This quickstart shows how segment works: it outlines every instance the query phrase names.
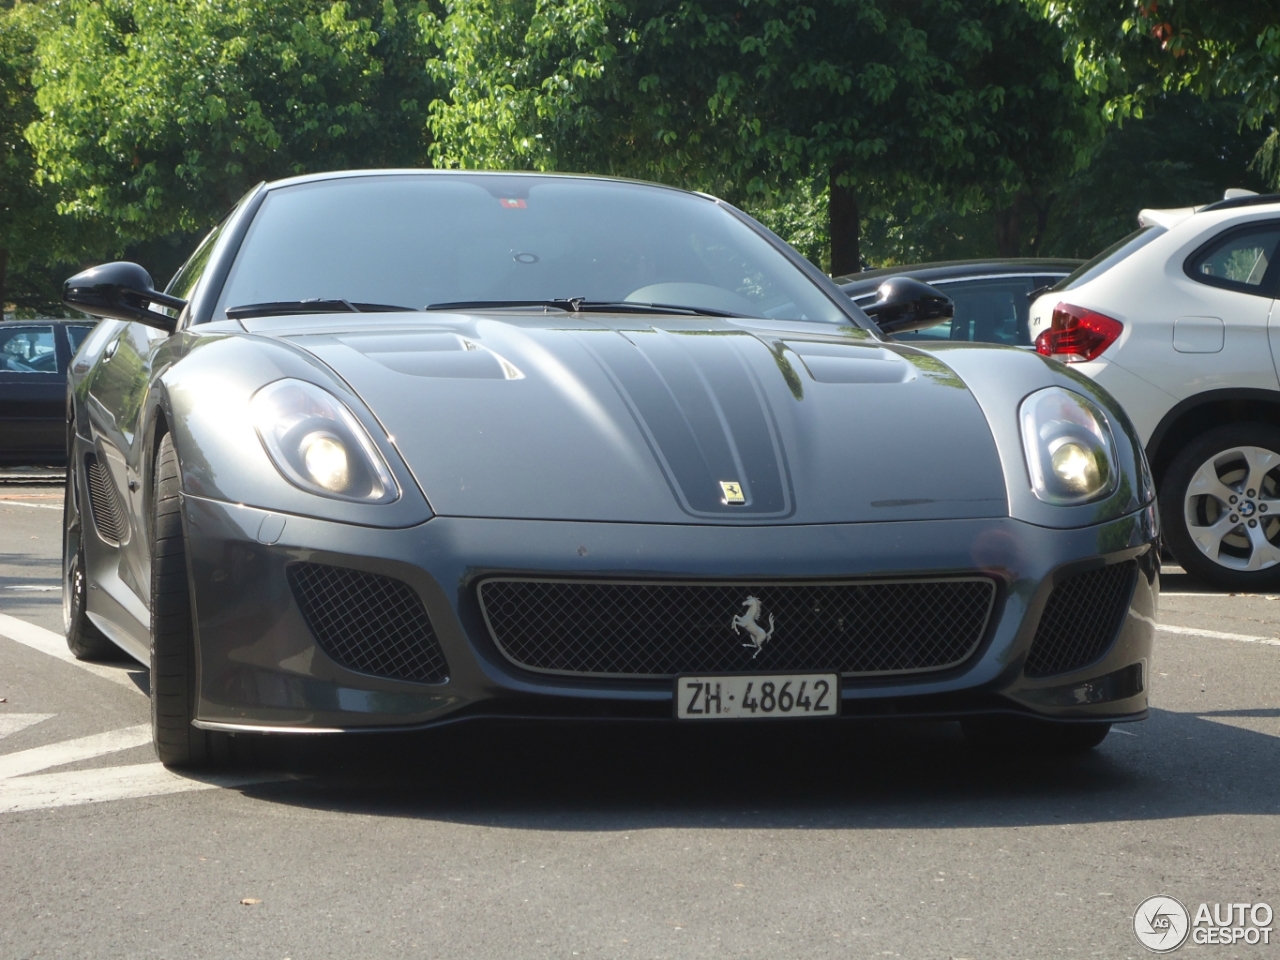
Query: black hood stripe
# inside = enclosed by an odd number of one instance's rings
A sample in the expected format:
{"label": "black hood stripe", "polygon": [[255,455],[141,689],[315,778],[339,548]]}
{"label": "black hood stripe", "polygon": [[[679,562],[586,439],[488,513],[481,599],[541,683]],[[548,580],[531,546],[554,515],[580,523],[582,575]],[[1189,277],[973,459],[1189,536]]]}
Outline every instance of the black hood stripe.
{"label": "black hood stripe", "polygon": [[[645,331],[629,330],[618,336],[578,335],[579,342],[593,354],[610,376],[650,444],[684,509],[695,516],[785,517],[794,510],[785,459],[771,408],[743,351],[767,349],[750,334],[731,332],[673,332],[654,329]],[[738,482],[747,501],[738,507],[723,503],[722,481]],[[724,338],[732,338],[735,349],[724,350]]]}

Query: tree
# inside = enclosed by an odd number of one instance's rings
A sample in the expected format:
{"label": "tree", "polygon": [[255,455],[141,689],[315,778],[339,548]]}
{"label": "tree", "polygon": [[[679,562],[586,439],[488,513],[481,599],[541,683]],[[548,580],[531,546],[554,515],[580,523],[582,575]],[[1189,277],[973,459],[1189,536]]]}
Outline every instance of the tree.
{"label": "tree", "polygon": [[1200,205],[1221,198],[1226,187],[1266,188],[1260,173],[1249,166],[1266,134],[1239,128],[1239,101],[1209,100],[1186,93],[1158,96],[1148,104],[1143,117],[1109,125],[1086,167],[1037,193],[1037,203],[1044,203],[1043,229],[1024,231],[1021,245],[1013,249],[997,247],[997,209],[985,208],[961,214],[945,203],[918,208],[917,202],[908,198],[885,208],[868,220],[863,242],[873,262],[888,264],[1012,255],[1088,258],[1136,229],[1139,210]]}
{"label": "tree", "polygon": [[109,225],[118,251],[126,243],[209,228],[254,182],[305,172],[348,167],[420,165],[428,160],[427,109],[436,89],[427,74],[419,21],[429,13],[426,2],[383,0],[223,0],[60,0],[63,21],[40,38],[35,79],[40,117],[27,130],[43,175],[61,191],[63,212],[83,225]]}
{"label": "tree", "polygon": [[[1131,4],[1107,0],[1023,0],[1061,28],[1069,39],[1079,77],[1090,87],[1109,95],[1108,111],[1114,116],[1139,115],[1157,94],[1187,91],[1206,97],[1238,98],[1241,123],[1255,130],[1275,123],[1280,110],[1280,0],[1136,0]],[[1273,130],[1260,157],[1275,183],[1280,184],[1280,134]]]}
{"label": "tree", "polygon": [[439,28],[433,71],[451,92],[432,106],[436,158],[448,165],[584,170],[641,176],[714,191],[749,207],[766,207],[819,180],[825,194],[831,270],[840,274],[861,266],[861,221],[878,207],[908,197],[968,210],[992,205],[1008,212],[1002,227],[1011,238],[1023,232],[1029,198],[1079,165],[1097,132],[1087,100],[1062,62],[1058,31],[1008,0],[827,0],[800,4],[783,0],[457,0]]}
{"label": "tree", "polygon": [[24,274],[64,255],[69,241],[56,209],[56,197],[37,183],[35,157],[23,134],[27,126],[37,117],[32,80],[38,36],[51,23],[51,11],[46,6],[28,2],[0,4],[0,309],[9,302],[12,294],[11,280],[16,274],[21,288]]}

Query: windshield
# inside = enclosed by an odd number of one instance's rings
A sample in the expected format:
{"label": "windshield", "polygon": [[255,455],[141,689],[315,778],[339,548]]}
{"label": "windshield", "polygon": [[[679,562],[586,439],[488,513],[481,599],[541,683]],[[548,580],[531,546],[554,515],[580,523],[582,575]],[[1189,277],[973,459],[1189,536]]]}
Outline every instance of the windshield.
{"label": "windshield", "polygon": [[1083,264],[1051,288],[1051,292],[1070,290],[1094,279],[1113,267],[1166,232],[1166,228],[1156,225],[1149,225],[1136,230]]}
{"label": "windshield", "polygon": [[719,205],[692,194],[639,184],[581,178],[470,174],[428,174],[354,177],[276,188],[267,195],[243,243],[213,316],[222,318],[229,307],[317,299],[413,307],[476,301],[586,301],[668,305],[742,316],[848,323],[850,319],[816,284],[757,232]]}

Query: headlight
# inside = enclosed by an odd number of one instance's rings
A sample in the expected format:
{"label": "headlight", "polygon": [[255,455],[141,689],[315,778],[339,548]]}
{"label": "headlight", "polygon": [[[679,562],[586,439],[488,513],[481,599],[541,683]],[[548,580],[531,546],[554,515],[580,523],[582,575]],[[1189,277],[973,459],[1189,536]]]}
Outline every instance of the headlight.
{"label": "headlight", "polygon": [[1042,501],[1057,505],[1076,505],[1102,498],[1114,490],[1118,478],[1114,442],[1107,418],[1100,408],[1080,394],[1060,387],[1050,387],[1029,395],[1020,407],[1020,420],[1025,454],[1034,493]]}
{"label": "headlight", "polygon": [[390,503],[398,498],[399,490],[388,468],[363,427],[343,403],[323,389],[305,381],[284,379],[263,387],[251,398],[250,409],[256,430],[273,463],[288,480],[307,491],[336,499],[368,503]]}

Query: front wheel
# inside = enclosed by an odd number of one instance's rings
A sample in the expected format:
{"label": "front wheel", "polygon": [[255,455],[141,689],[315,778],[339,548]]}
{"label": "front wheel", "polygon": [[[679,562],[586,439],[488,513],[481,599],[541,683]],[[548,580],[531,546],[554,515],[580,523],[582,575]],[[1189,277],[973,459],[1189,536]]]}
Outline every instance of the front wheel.
{"label": "front wheel", "polygon": [[158,446],[151,512],[151,714],[154,746],[159,760],[167,766],[196,768],[227,759],[230,743],[229,735],[200,730],[193,725],[196,701],[196,652],[187,570],[185,536],[181,517],[180,476],[177,457],[170,435],[166,434]]}
{"label": "front wheel", "polygon": [[1159,494],[1162,523],[1168,544],[1180,564],[1189,574],[1220,588],[1242,591],[1265,591],[1280,588],[1280,429],[1264,423],[1239,423],[1213,429],[1193,440],[1175,456],[1162,482]]}

